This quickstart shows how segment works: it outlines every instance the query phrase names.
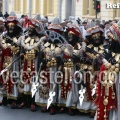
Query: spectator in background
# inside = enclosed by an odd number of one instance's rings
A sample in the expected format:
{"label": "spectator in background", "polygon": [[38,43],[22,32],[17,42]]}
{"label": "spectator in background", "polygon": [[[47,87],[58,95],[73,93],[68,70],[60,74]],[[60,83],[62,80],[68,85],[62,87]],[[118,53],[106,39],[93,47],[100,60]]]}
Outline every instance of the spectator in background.
{"label": "spectator in background", "polygon": [[105,24],[105,30],[108,30],[111,25],[111,22],[110,21],[106,21]]}
{"label": "spectator in background", "polygon": [[21,15],[20,22],[20,23],[23,28],[24,24],[25,18],[24,20],[25,15]]}
{"label": "spectator in background", "polygon": [[87,23],[89,22],[87,17],[86,19],[85,17],[84,22],[88,22]]}
{"label": "spectator in background", "polygon": [[84,21],[82,24],[83,25],[85,30],[88,28],[88,23]]}
{"label": "spectator in background", "polygon": [[100,20],[96,20],[95,22],[97,23],[95,24],[99,26],[100,24]]}
{"label": "spectator in background", "polygon": [[112,22],[112,20],[109,20],[109,22]]}
{"label": "spectator in background", "polygon": [[41,21],[41,17],[39,13],[37,13],[34,18],[35,19],[39,21],[40,23]]}
{"label": "spectator in background", "polygon": [[101,23],[102,24],[104,25],[105,24],[105,20],[102,20]]}
{"label": "spectator in background", "polygon": [[44,16],[45,19],[46,17],[46,24],[49,20],[48,19],[48,16]]}
{"label": "spectator in background", "polygon": [[105,32],[105,39],[109,39],[108,38],[106,34],[111,25],[111,22],[110,21],[106,21],[105,24],[105,30],[104,28]]}
{"label": "spectator in background", "polygon": [[105,29],[105,25],[103,24],[98,25],[103,29]]}
{"label": "spectator in background", "polygon": [[9,18],[9,14],[6,12],[4,15],[5,20],[8,16]]}
{"label": "spectator in background", "polygon": [[92,19],[93,22],[95,22],[95,19]]}
{"label": "spectator in background", "polygon": [[112,25],[112,20],[109,20],[110,25]]}
{"label": "spectator in background", "polygon": [[41,20],[42,23],[45,30],[46,29],[47,31],[48,21],[47,23],[48,19],[47,21],[46,17],[43,17]]}
{"label": "spectator in background", "polygon": [[78,18],[76,18],[76,20],[79,26],[81,25],[81,20],[78,16]]}
{"label": "spectator in background", "polygon": [[3,17],[3,15],[1,11],[0,13],[0,17]]}
{"label": "spectator in background", "polygon": [[118,21],[117,20],[113,20],[112,23],[117,23]]}
{"label": "spectator in background", "polygon": [[21,15],[21,19],[25,17],[25,15]]}

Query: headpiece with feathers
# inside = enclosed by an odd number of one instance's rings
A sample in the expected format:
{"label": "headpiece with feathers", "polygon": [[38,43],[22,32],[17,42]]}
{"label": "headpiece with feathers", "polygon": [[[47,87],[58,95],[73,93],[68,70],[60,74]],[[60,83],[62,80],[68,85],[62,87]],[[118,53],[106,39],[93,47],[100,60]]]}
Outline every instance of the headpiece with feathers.
{"label": "headpiece with feathers", "polygon": [[28,21],[28,25],[30,25],[34,27],[35,27],[36,32],[39,34],[43,33],[44,32],[44,28],[42,24],[42,23],[35,19],[29,18]]}
{"label": "headpiece with feathers", "polygon": [[40,14],[35,14],[37,15],[33,18],[39,21],[40,23],[41,21],[41,19]]}
{"label": "headpiece with feathers", "polygon": [[111,39],[119,42],[120,45],[120,21],[119,19],[118,23],[113,23],[112,25],[106,33],[107,37]]}
{"label": "headpiece with feathers", "polygon": [[52,23],[48,25],[48,30],[52,30],[58,33],[59,33],[63,32],[63,28],[60,24],[60,22],[59,18],[55,17],[51,22]]}

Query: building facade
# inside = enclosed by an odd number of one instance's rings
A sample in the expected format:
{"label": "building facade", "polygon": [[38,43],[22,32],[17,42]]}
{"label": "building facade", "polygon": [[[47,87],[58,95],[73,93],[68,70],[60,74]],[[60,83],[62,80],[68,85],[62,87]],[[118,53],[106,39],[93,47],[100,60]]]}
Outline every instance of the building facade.
{"label": "building facade", "polygon": [[[69,16],[75,16],[80,18],[83,19],[85,18],[92,19],[96,18],[95,10],[93,8],[93,0],[3,0],[3,13],[7,12],[9,13],[14,10],[19,17],[23,14],[27,14],[28,15],[31,17],[38,13],[42,16],[40,17],[47,16],[51,19],[57,16],[61,18],[61,20],[66,19],[68,19]],[[106,20],[115,19],[120,19],[120,9],[107,9],[106,6],[107,3],[120,3],[120,0],[99,0],[101,4],[101,11],[97,16],[98,19]]]}
{"label": "building facade", "polygon": [[0,12],[2,12],[2,0],[0,0]]}

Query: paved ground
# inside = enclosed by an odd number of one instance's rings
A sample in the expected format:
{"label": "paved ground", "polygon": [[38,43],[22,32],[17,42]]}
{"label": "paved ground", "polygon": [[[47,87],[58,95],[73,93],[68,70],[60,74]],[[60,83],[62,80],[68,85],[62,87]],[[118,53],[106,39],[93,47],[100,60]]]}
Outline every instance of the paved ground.
{"label": "paved ground", "polygon": [[0,106],[0,120],[93,120],[93,118],[88,118],[90,117],[86,115],[82,115],[70,116],[66,114],[59,114],[53,115],[49,115],[49,113],[41,113],[41,112],[39,109],[38,111],[33,113],[34,112],[32,112],[28,109],[18,109],[20,110],[16,109],[11,109],[9,106],[5,107]]}

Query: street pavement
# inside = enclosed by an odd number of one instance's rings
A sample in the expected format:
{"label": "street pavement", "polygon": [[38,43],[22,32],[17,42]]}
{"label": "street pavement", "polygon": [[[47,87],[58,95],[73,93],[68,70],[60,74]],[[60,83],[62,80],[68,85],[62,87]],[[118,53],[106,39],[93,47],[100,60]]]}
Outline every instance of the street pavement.
{"label": "street pavement", "polygon": [[66,114],[61,114],[51,115],[48,113],[41,113],[40,109],[36,112],[32,112],[28,109],[27,108],[21,109],[11,109],[10,106],[0,106],[0,120],[94,120],[94,119],[89,117],[89,115],[81,115],[69,116],[69,115],[65,113]]}

